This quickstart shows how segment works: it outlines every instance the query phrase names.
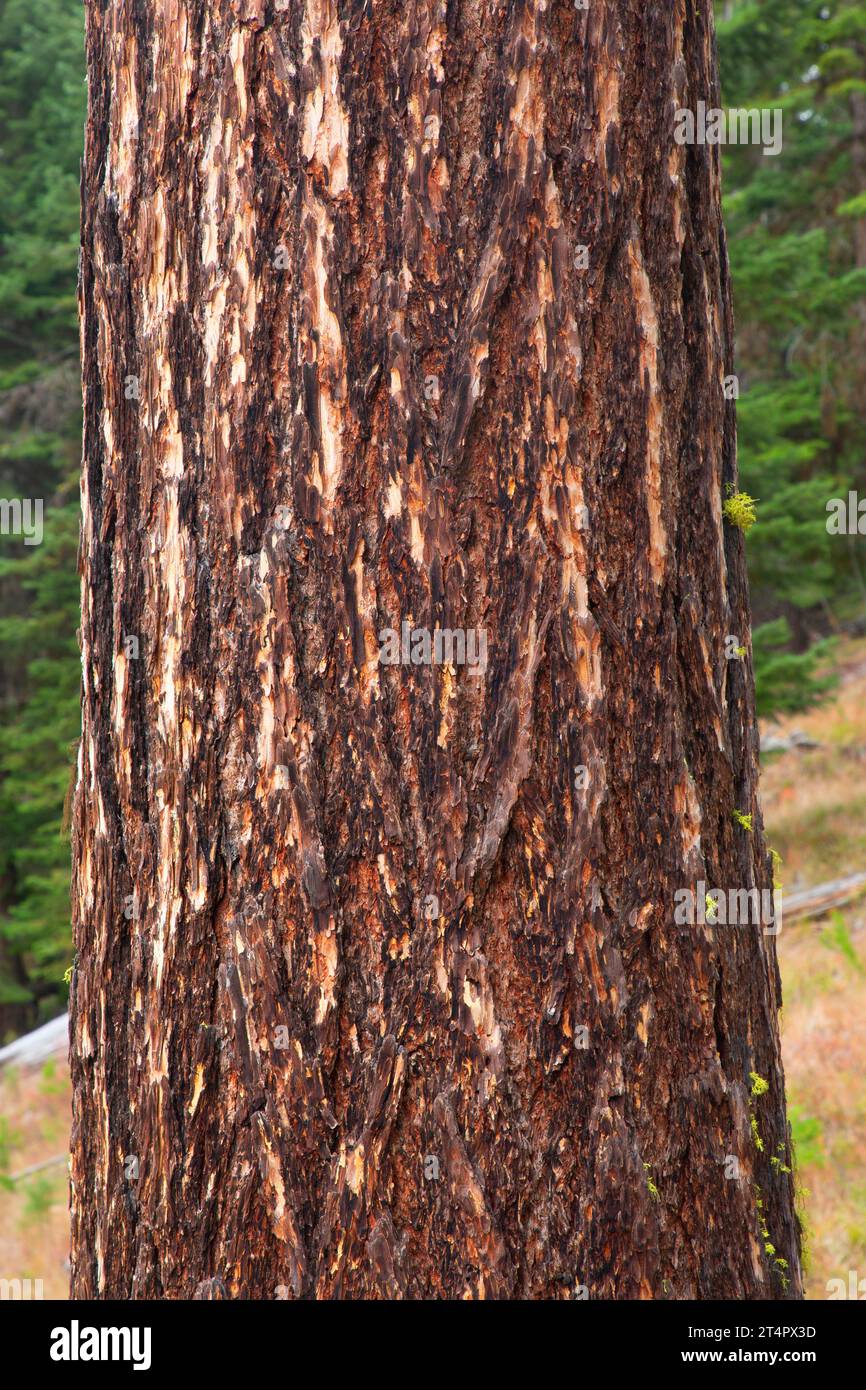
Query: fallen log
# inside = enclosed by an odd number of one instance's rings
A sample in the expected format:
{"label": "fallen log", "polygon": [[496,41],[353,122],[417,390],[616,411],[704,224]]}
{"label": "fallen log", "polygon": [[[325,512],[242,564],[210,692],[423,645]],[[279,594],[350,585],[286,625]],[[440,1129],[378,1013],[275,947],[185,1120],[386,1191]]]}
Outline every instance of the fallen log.
{"label": "fallen log", "polygon": [[783,897],[783,918],[786,925],[795,920],[821,916],[855,899],[866,891],[866,873],[859,873],[854,875],[827,882]]}
{"label": "fallen log", "polygon": [[31,1165],[27,1167],[17,1174],[9,1175],[8,1181],[13,1184],[23,1180],[47,1169],[68,1162],[68,1154],[64,1153]]}
{"label": "fallen log", "polygon": [[18,1038],[8,1045],[0,1049],[0,1068],[4,1065],[37,1066],[53,1056],[66,1055],[68,1048],[68,1014],[63,1014],[33,1031]]}

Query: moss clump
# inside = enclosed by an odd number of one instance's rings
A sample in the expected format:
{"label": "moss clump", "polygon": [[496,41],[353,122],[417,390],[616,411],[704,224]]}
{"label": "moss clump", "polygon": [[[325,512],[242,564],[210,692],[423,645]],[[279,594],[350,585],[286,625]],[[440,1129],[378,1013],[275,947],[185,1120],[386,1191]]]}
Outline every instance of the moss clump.
{"label": "moss clump", "polygon": [[651,1165],[645,1162],[643,1165],[646,1175],[646,1181],[648,1192],[654,1201],[660,1201],[660,1192],[653,1180],[651,1174]]}
{"label": "moss clump", "polygon": [[765,1094],[769,1089],[769,1083],[757,1073],[753,1071],[749,1073],[752,1084],[749,1104],[750,1124],[754,1145],[761,1153],[765,1149],[759,1130],[751,1099],[756,1099]]}
{"label": "moss clump", "polygon": [[759,1132],[756,1116],[751,1112],[750,1117],[751,1130],[754,1144],[759,1151],[763,1152],[764,1145]]}
{"label": "moss clump", "polygon": [[724,517],[733,525],[746,534],[757,521],[756,506],[757,499],[752,498],[749,494],[733,489],[729,484],[728,489],[728,495],[722,507]]}
{"label": "moss clump", "polygon": [[763,1203],[760,1186],[755,1185],[755,1192],[759,1226],[764,1243],[764,1250],[770,1260],[779,1279],[784,1293],[788,1289],[790,1282],[786,1272],[789,1267],[788,1262],[777,1254],[771,1239],[763,1208]]}
{"label": "moss clump", "polygon": [[[785,1146],[783,1143],[779,1143],[775,1154],[770,1159],[771,1165],[777,1174],[791,1174],[793,1169],[784,1162]],[[778,1157],[781,1153],[782,1157]]]}
{"label": "moss clump", "polygon": [[751,833],[753,829],[753,817],[751,813],[747,814],[743,813],[736,809],[732,810],[732,816],[736,823],[742,828]]}

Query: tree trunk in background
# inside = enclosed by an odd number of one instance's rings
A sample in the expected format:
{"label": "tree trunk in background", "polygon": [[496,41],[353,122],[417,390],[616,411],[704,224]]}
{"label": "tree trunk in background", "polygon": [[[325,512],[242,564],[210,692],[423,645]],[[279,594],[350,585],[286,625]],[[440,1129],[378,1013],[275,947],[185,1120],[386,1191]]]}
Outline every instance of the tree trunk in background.
{"label": "tree trunk in background", "polygon": [[[674,143],[674,108],[718,101],[710,4],[492,2],[90,1],[81,277],[85,407],[82,557],[83,734],[75,816],[73,1296],[771,1298],[802,1295],[777,1020],[780,992],[773,936],[756,926],[679,925],[676,892],[771,886],[757,797],[757,735],[749,660],[727,659],[726,637],[750,645],[743,541],[720,511],[736,470],[734,406],[722,395],[734,344],[716,149]],[[487,663],[384,664],[381,633],[403,624],[486,636]]]}

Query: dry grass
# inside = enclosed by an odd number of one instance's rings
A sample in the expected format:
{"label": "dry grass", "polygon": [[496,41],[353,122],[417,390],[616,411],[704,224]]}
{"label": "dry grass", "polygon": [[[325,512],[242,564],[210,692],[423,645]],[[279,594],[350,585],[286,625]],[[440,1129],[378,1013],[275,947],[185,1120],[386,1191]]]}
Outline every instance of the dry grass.
{"label": "dry grass", "polygon": [[[68,1297],[68,1203],[67,1170],[65,1161],[13,1184],[12,1189],[0,1181],[0,1278],[42,1279],[45,1299]],[[70,1125],[70,1085],[66,1061],[60,1058],[36,1069],[4,1068],[0,1075],[0,1179],[16,1175],[26,1168],[66,1152]]]}
{"label": "dry grass", "polygon": [[861,912],[858,933],[848,932],[855,953],[852,961],[826,924],[804,923],[781,933],[780,945],[785,1003],[782,1022],[784,1058],[790,1111],[798,1160],[798,1179],[806,1190],[804,1203],[808,1236],[807,1297],[825,1299],[827,1280],[840,1276],[847,1283],[849,1269],[866,1276],[866,1176],[862,1158],[866,1145],[866,949]]}
{"label": "dry grass", "polygon": [[[866,1148],[866,898],[834,915],[784,928],[778,940],[784,995],[782,1030],[787,1087],[808,1231],[807,1297],[824,1299],[829,1278],[848,1279],[849,1269],[866,1276],[866,1175],[862,1156]],[[783,857],[780,876],[787,892],[866,870],[866,643],[857,642],[839,652],[842,677],[838,692],[818,710],[778,722],[773,731],[799,728],[822,746],[813,750],[796,750],[767,758],[762,777],[762,800],[768,839]]]}
{"label": "dry grass", "polygon": [[866,642],[849,643],[837,656],[841,679],[838,691],[818,709],[773,723],[772,732],[800,730],[820,744],[820,748],[767,755],[762,761],[761,795],[770,843],[783,856],[782,880],[787,891],[791,892],[866,869]]}

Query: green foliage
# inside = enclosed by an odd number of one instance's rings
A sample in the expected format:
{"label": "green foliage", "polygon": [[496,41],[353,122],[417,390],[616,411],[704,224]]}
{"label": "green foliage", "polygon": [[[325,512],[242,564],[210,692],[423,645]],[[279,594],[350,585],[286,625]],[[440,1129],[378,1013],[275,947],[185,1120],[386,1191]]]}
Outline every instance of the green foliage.
{"label": "green foliage", "polygon": [[36,8],[27,0],[0,2],[0,461],[0,495],[44,499],[43,544],[31,547],[10,536],[0,537],[0,992],[0,1020],[19,1031],[57,1013],[67,998],[62,974],[69,956],[69,842],[60,831],[79,726],[78,587],[76,559],[78,540],[77,474],[81,428],[77,357],[76,284],[78,233],[78,173],[85,108],[82,7],[78,0],[46,0]]}
{"label": "green foliage", "polygon": [[777,1153],[770,1157],[770,1163],[778,1175],[787,1175],[792,1173],[792,1169],[784,1160],[784,1145],[780,1143],[777,1147]]}
{"label": "green foliage", "polygon": [[756,1114],[753,1105],[753,1101],[758,1099],[769,1090],[769,1083],[756,1072],[752,1071],[748,1074],[752,1083],[749,1103],[750,1125],[753,1141],[757,1150],[763,1153],[765,1145],[761,1136]]}
{"label": "green foliage", "polygon": [[79,729],[79,673],[76,636],[78,589],[75,562],[78,530],[77,507],[71,504],[46,512],[44,544],[15,559],[0,559],[0,583],[17,578],[28,601],[22,611],[0,619],[0,662],[18,673],[17,697],[0,732],[0,861],[8,902],[0,925],[6,958],[19,968],[0,976],[0,1003],[29,1002],[37,1004],[39,1018],[52,1015],[65,996],[63,973],[69,954],[69,846],[61,826],[75,743]]}
{"label": "green foliage", "polygon": [[830,924],[821,934],[820,938],[822,945],[841,954],[851,967],[859,974],[864,974],[864,968],[852,941],[848,927],[844,917],[840,911],[833,911],[830,915]]}
{"label": "green foliage", "polygon": [[66,1074],[58,1078],[56,1060],[50,1059],[43,1064],[41,1070],[39,1088],[40,1094],[44,1096],[54,1096],[61,1095],[65,1092],[67,1079]]}
{"label": "green foliage", "polygon": [[747,534],[757,520],[756,500],[746,493],[730,489],[722,508],[723,514],[730,523]]}
{"label": "green foliage", "polygon": [[[764,1249],[766,1254],[771,1261],[783,1291],[788,1289],[790,1281],[786,1272],[790,1266],[787,1261],[777,1255],[775,1246],[772,1241],[766,1218],[761,1188],[755,1184],[755,1197],[759,1228],[764,1241]],[[762,1143],[758,1146],[763,1148]]]}
{"label": "green foliage", "polygon": [[852,488],[866,494],[866,265],[857,263],[866,219],[866,153],[851,136],[866,86],[866,2],[855,0],[728,0],[716,6],[723,100],[729,106],[783,109],[783,152],[768,158],[755,146],[726,146],[723,153],[726,220],[737,324],[739,469],[742,488],[762,498],[760,525],[747,540],[750,586],[758,622],[752,646],[760,715],[804,709],[824,694],[830,683],[816,678],[816,643],[834,626],[833,611],[866,617],[864,538],[828,536],[826,502]]}
{"label": "green foliage", "polygon": [[788,1115],[791,1126],[792,1144],[797,1167],[823,1166],[825,1162],[825,1155],[823,1143],[823,1129],[821,1121],[817,1118],[806,1114],[801,1105],[793,1104],[788,1107]]}
{"label": "green foliage", "polygon": [[0,8],[0,273],[0,366],[14,365],[49,354],[76,335],[76,277],[78,242],[78,174],[86,100],[83,57],[83,8],[78,0],[46,0],[35,6],[31,0],[6,0]]}
{"label": "green foliage", "polygon": [[28,1181],[25,1187],[25,1202],[20,1224],[27,1226],[44,1221],[48,1213],[57,1200],[58,1194],[58,1183],[54,1177],[43,1174],[38,1174]]}
{"label": "green foliage", "polygon": [[660,1201],[660,1193],[658,1188],[653,1179],[651,1171],[651,1165],[645,1162],[643,1165],[645,1172],[645,1179],[648,1192],[652,1199],[657,1202]]}
{"label": "green foliage", "polygon": [[21,1135],[16,1131],[10,1130],[8,1118],[0,1116],[0,1181],[5,1180],[10,1184],[9,1172],[12,1150],[21,1143]]}
{"label": "green foliage", "polygon": [[756,695],[757,713],[764,717],[777,713],[794,713],[809,707],[838,682],[832,673],[819,674],[819,668],[832,649],[832,641],[817,643],[805,652],[797,653],[789,650],[790,630],[786,618],[780,618],[757,627],[753,633],[753,656],[756,669],[759,673]]}

